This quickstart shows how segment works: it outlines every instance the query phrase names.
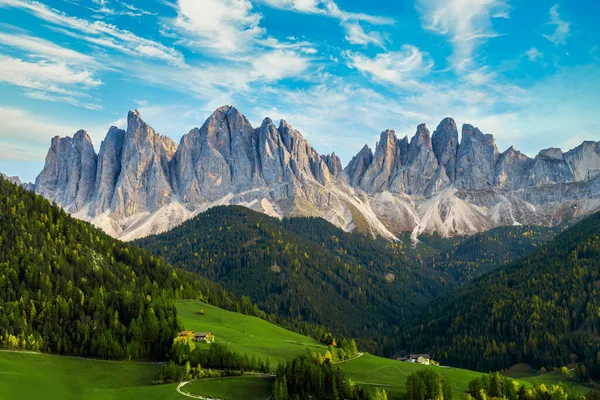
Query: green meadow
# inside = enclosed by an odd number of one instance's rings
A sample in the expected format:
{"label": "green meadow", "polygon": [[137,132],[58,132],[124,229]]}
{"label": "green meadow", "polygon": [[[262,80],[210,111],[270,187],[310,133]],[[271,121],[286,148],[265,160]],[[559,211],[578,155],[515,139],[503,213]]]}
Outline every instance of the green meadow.
{"label": "green meadow", "polygon": [[175,391],[176,385],[149,386],[161,369],[160,365],[132,362],[117,362],[66,357],[35,353],[23,353],[0,351],[0,396],[3,400],[22,399],[41,399],[50,400],[81,399],[98,400],[103,399],[118,400],[133,399],[166,400],[183,398]]}
{"label": "green meadow", "polygon": [[[105,361],[43,354],[0,351],[0,399],[7,400],[43,398],[49,400],[89,399],[130,400],[168,400],[189,398],[177,392],[175,384],[153,386],[150,382],[158,376],[161,366],[150,363]],[[227,311],[196,301],[176,302],[180,319],[187,330],[214,332],[217,342],[227,344],[233,351],[270,360],[273,370],[279,362],[292,359],[309,348],[314,351],[325,351],[327,347],[312,339],[289,331],[257,318]],[[404,399],[406,394],[405,383],[408,375],[422,368],[434,368],[451,382],[457,399],[465,397],[469,381],[482,374],[468,370],[444,367],[428,367],[364,354],[360,357],[337,364],[357,384],[384,388],[388,393],[388,399]],[[229,400],[266,400],[271,394],[273,378],[244,376],[205,380],[188,383],[182,388],[183,392]],[[519,377],[519,381],[529,386],[535,381],[541,384],[555,384],[561,381],[560,373],[551,372],[543,375],[526,374]],[[584,386],[569,380],[566,385],[582,394],[590,390]],[[204,315],[199,314],[199,310],[204,310]]]}
{"label": "green meadow", "polygon": [[[311,338],[289,331],[258,318],[224,310],[198,301],[185,301],[176,303],[178,315],[187,330],[198,331],[209,331],[214,333],[216,342],[227,344],[231,350],[244,354],[253,355],[264,360],[268,358],[273,370],[281,361],[290,360],[304,352],[306,348],[310,348],[317,352],[322,352],[326,350],[326,346]],[[204,310],[206,315],[200,315],[199,310]],[[202,345],[208,347],[208,343]]]}
{"label": "green meadow", "polygon": [[228,377],[230,378],[212,379],[191,382],[182,388],[184,392],[223,399],[265,400],[271,397],[274,379],[262,377]]}

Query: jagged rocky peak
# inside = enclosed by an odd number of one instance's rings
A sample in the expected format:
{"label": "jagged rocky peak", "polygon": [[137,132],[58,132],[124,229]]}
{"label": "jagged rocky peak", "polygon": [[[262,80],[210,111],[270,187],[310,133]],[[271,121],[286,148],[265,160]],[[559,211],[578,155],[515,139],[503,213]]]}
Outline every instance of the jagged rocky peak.
{"label": "jagged rocky peak", "polygon": [[[532,159],[511,147],[499,155],[493,137],[466,123],[462,128],[462,139],[459,143],[455,120],[445,117],[431,135],[425,124],[420,124],[411,138],[399,138],[393,129],[382,131],[374,151],[365,145],[343,170],[340,159],[334,154],[320,155],[300,133],[283,119],[277,127],[269,117],[256,129],[234,106],[223,106],[214,111],[200,128],[191,129],[177,144],[148,125],[136,109],[127,115],[127,130],[110,127],[97,157],[88,134],[80,130],[70,138],[53,138],[43,171],[36,180],[35,190],[77,216],[94,222],[113,235],[128,240],[167,230],[214,204],[243,204],[275,216],[303,215],[324,217],[345,229],[352,229],[356,218],[365,218],[372,232],[391,239],[402,232],[411,231],[414,237],[423,232],[451,235],[473,233],[499,225],[517,223],[552,223],[568,216],[556,217],[558,209],[576,210],[582,216],[600,209],[600,142],[586,142],[565,153],[557,149],[545,149]],[[346,183],[358,190],[347,190]],[[570,182],[584,183],[569,186]]]}
{"label": "jagged rocky peak", "polygon": [[439,190],[446,185],[448,180],[444,171],[438,171],[438,163],[432,149],[432,142],[429,130],[425,124],[418,125],[415,134],[408,145],[407,157],[403,159],[402,166],[392,175],[389,190],[396,193],[419,194],[429,195]]}
{"label": "jagged rocky peak", "polygon": [[500,155],[497,162],[494,182],[497,187],[511,189],[515,189],[523,186],[523,180],[533,161],[532,159],[514,148],[514,146],[512,146]]}
{"label": "jagged rocky peak", "polygon": [[415,134],[412,138],[409,145],[409,157],[411,160],[413,156],[414,158],[415,153],[421,151],[422,147],[426,150],[432,150],[432,143],[430,133],[425,123],[417,125],[417,130]]}
{"label": "jagged rocky peak", "polygon": [[342,176],[343,170],[341,160],[334,152],[331,154],[323,155],[321,156],[323,160],[327,166],[331,175],[332,176],[338,178]]}
{"label": "jagged rocky peak", "polygon": [[254,130],[250,122],[234,107],[227,105],[216,109],[204,123],[200,129],[196,128],[182,137],[179,148],[174,158],[174,180],[183,201],[193,204],[199,204],[218,199],[231,192],[246,190],[256,184],[257,170],[255,152],[253,143],[254,137]]}
{"label": "jagged rocky peak", "polygon": [[459,144],[458,131],[454,119],[447,117],[442,120],[433,133],[432,138],[432,147],[439,164],[444,167],[447,176],[451,182],[454,182],[456,178],[456,157]]}
{"label": "jagged rocky peak", "polygon": [[584,141],[583,143],[565,154],[565,158],[577,181],[584,181],[593,179],[598,176],[600,176],[600,142],[588,141]]}
{"label": "jagged rocky peak", "polygon": [[573,174],[564,158],[564,154],[560,148],[549,148],[540,151],[534,160],[531,167],[528,171],[524,184],[528,186],[534,186],[561,183],[572,182],[574,178]]}
{"label": "jagged rocky peak", "polygon": [[115,187],[111,203],[111,212],[117,216],[126,217],[143,212],[150,212],[168,204],[172,201],[173,193],[169,178],[169,169],[172,150],[164,146],[171,143],[164,139],[142,120],[140,113],[136,109],[128,112],[127,129],[124,136],[121,155],[121,169]]}
{"label": "jagged rocky peak", "polygon": [[544,157],[557,160],[562,160],[564,159],[564,155],[563,151],[559,148],[547,148],[549,149],[544,149],[539,152],[539,157]]}
{"label": "jagged rocky peak", "polygon": [[282,138],[283,144],[289,153],[290,159],[290,166],[295,178],[304,183],[313,179],[319,183],[324,184],[329,181],[330,177],[329,169],[320,155],[304,137],[299,131],[295,129],[285,120],[281,120],[278,130]]}
{"label": "jagged rocky peak", "polygon": [[360,183],[360,187],[367,192],[375,192],[384,191],[388,188],[392,171],[398,168],[402,163],[402,158],[406,156],[406,146],[401,143],[405,140],[399,141],[394,130],[389,129],[382,132],[379,140],[376,145],[376,149],[371,162],[363,175]]}
{"label": "jagged rocky peak", "polygon": [[472,190],[492,187],[494,183],[496,161],[499,157],[499,153],[492,135],[482,133],[479,129],[465,123],[462,128],[462,139],[457,151],[456,174],[456,183],[458,187]]}
{"label": "jagged rocky peak", "polygon": [[125,131],[114,126],[111,126],[103,142],[102,142],[98,156],[96,178],[93,199],[90,206],[89,213],[92,216],[96,216],[110,209],[111,203],[114,195],[115,187],[121,171],[122,163],[122,153],[125,136]]}
{"label": "jagged rocky peak", "polygon": [[36,179],[35,192],[66,208],[71,212],[76,212],[84,208],[93,195],[96,173],[97,157],[91,139],[85,130],[78,130],[73,137],[54,137],[51,142],[51,146],[47,155],[44,168]]}
{"label": "jagged rocky peak", "polygon": [[373,153],[371,149],[368,145],[365,145],[351,160],[348,164],[344,170],[346,176],[350,185],[354,187],[360,186],[363,176],[373,160]]}

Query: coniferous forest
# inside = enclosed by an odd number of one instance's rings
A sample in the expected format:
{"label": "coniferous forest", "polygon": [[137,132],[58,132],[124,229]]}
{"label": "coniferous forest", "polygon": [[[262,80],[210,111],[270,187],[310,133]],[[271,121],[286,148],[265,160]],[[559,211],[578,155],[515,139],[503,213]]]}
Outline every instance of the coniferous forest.
{"label": "coniferous forest", "polygon": [[181,268],[197,272],[239,295],[246,295],[266,312],[297,321],[306,321],[326,326],[338,334],[355,337],[371,337],[388,335],[399,332],[399,327],[415,310],[455,284],[446,274],[417,263],[390,247],[389,242],[359,234],[349,234],[319,218],[296,218],[279,220],[239,206],[213,208],[170,231],[135,242]]}
{"label": "coniferous forest", "polygon": [[208,280],[185,271],[175,269],[162,259],[128,244],[114,239],[88,224],[73,218],[41,197],[0,178],[0,338],[2,346],[7,348],[114,359],[165,359],[178,329],[174,299],[189,298],[203,298],[225,308],[234,309],[239,308],[239,300]]}
{"label": "coniferous forest", "polygon": [[516,363],[529,363],[538,368],[559,367],[571,362],[583,365],[585,373],[579,377],[585,381],[591,377],[600,377],[600,213],[596,213],[572,227],[532,253],[496,271],[484,275],[467,286],[439,298],[413,321],[410,328],[402,334],[403,343],[410,349],[427,349],[437,359],[447,364],[485,371],[493,371],[507,368]]}

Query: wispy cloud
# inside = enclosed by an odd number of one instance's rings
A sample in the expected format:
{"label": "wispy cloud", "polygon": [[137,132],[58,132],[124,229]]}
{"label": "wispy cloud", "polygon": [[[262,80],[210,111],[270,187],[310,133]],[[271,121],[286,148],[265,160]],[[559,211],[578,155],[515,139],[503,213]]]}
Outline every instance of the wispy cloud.
{"label": "wispy cloud", "polygon": [[0,55],[0,69],[2,73],[0,76],[0,82],[11,83],[20,86],[32,89],[40,89],[57,93],[73,93],[55,85],[62,85],[75,86],[81,88],[89,88],[98,86],[103,83],[99,80],[94,78],[92,73],[87,70],[76,70],[64,63],[55,63],[46,61],[30,62],[4,55]]}
{"label": "wispy cloud", "polygon": [[374,25],[390,25],[394,23],[393,18],[369,15],[364,13],[356,13],[344,11],[332,0],[258,0],[262,3],[275,8],[308,14],[321,15],[337,19],[345,32],[345,40],[352,44],[363,45],[373,44],[382,47],[384,46],[383,36],[376,30],[372,29],[366,30],[363,25],[365,24]]}
{"label": "wispy cloud", "polygon": [[184,57],[180,52],[161,43],[140,37],[127,30],[123,30],[102,21],[91,22],[87,20],[69,16],[57,10],[51,8],[41,3],[29,0],[0,0],[0,7],[12,7],[21,9],[30,13],[41,19],[53,24],[64,33],[68,33],[73,36],[98,46],[120,51],[134,57],[141,57],[169,63],[175,65],[185,65]]}
{"label": "wispy cloud", "polygon": [[561,19],[561,17],[558,11],[559,7],[557,3],[549,10],[550,18],[549,25],[553,25],[555,28],[554,32],[550,34],[544,34],[543,37],[550,41],[556,45],[566,45],[566,39],[571,35],[570,28],[571,23]]}
{"label": "wispy cloud", "polygon": [[542,58],[543,57],[543,53],[538,50],[537,48],[533,47],[526,51],[525,53],[531,62],[535,62]]}
{"label": "wispy cloud", "polygon": [[92,65],[97,66],[98,64],[93,57],[81,53],[65,47],[59,46],[52,42],[39,38],[23,34],[9,34],[0,32],[0,44],[22,50],[34,57],[43,57],[57,61],[62,61],[74,63],[81,65]]}
{"label": "wispy cloud", "polygon": [[149,12],[122,1],[116,0],[116,2],[119,6],[119,9],[108,7],[108,0],[91,0],[99,7],[86,7],[96,13],[103,14],[108,16],[119,15],[124,16],[139,17],[145,15],[156,15],[156,13]]}
{"label": "wispy cloud", "polygon": [[472,64],[474,56],[474,50],[488,39],[500,35],[493,30],[492,20],[496,18],[509,18],[509,7],[506,1],[502,0],[417,0],[417,9],[421,15],[422,23],[424,28],[448,37],[453,46],[454,51],[450,60],[456,70],[461,71],[468,69]]}
{"label": "wispy cloud", "polygon": [[372,58],[359,53],[349,52],[345,52],[347,64],[350,68],[355,68],[365,75],[380,83],[389,84],[402,89],[413,90],[422,89],[423,85],[417,80],[429,72],[433,66],[433,62],[428,55],[421,52],[417,47],[410,45],[404,45],[400,51],[394,52],[381,53]]}
{"label": "wispy cloud", "polygon": [[27,91],[25,94],[27,97],[35,100],[39,100],[52,102],[69,104],[73,106],[85,108],[85,109],[98,111],[104,109],[100,105],[88,102],[83,101],[79,98],[74,97],[74,96],[58,94],[49,93],[44,91]]}

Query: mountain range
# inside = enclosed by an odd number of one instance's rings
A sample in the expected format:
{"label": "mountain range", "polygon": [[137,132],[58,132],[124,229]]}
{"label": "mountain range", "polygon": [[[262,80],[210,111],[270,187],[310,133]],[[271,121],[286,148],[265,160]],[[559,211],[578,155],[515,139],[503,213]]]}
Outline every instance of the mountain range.
{"label": "mountain range", "polygon": [[532,159],[512,147],[500,154],[493,137],[468,124],[463,125],[461,141],[454,119],[445,118],[431,134],[425,124],[419,125],[414,136],[400,139],[393,130],[383,131],[374,151],[366,145],[343,169],[339,156],[319,154],[299,132],[283,119],[277,126],[267,117],[257,129],[233,106],[224,106],[217,109],[200,128],[195,128],[183,136],[179,144],[159,134],[143,120],[137,110],[129,111],[126,130],[111,126],[97,155],[88,133],[80,129],[73,137],[53,137],[44,167],[33,185],[35,192],[54,202],[76,217],[93,223],[114,237],[131,240],[166,231],[214,206],[232,204],[245,206],[272,216],[315,216],[323,218],[347,231],[359,231],[393,239],[408,231],[415,241],[421,234],[438,234],[444,237],[473,234],[499,226],[525,224],[553,225],[578,219],[600,209],[600,142],[587,141],[565,153],[555,148],[542,150]]}

